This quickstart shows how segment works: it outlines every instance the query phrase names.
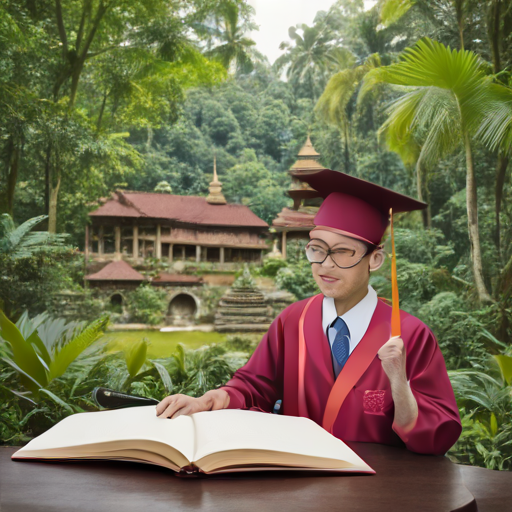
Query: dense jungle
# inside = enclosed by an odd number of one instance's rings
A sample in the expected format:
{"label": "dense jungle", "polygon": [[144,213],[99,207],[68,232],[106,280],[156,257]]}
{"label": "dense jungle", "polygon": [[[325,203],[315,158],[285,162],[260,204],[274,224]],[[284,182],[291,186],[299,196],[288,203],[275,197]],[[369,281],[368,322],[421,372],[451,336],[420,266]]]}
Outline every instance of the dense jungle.
{"label": "dense jungle", "polygon": [[[61,320],[51,300],[56,292],[83,289],[83,245],[88,212],[117,189],[205,196],[212,176],[214,155],[226,200],[246,205],[269,224],[291,200],[286,193],[291,182],[288,171],[309,134],[324,166],[366,179],[429,203],[426,211],[395,215],[395,232],[401,308],[425,321],[435,333],[446,361],[463,423],[463,434],[448,455],[455,461],[502,470],[512,470],[512,191],[510,172],[512,140],[512,2],[496,0],[380,0],[367,10],[360,0],[337,0],[328,11],[319,11],[312,25],[291,26],[280,57],[272,64],[256,50],[250,32],[256,30],[253,8],[242,0],[43,0],[5,0],[0,9],[0,443],[23,443],[69,414],[94,408],[89,392],[99,384],[158,398],[177,391],[197,396],[222,383],[246,361],[259,337],[235,333],[220,343],[193,350],[180,345],[170,357],[149,359],[144,339],[122,352],[109,352],[98,342],[110,321],[91,300],[90,319]],[[300,244],[290,245],[286,261],[269,258],[250,268],[253,277],[266,276],[300,300],[318,291]],[[370,282],[382,297],[391,298],[390,259]],[[137,308],[151,310],[158,297],[142,292]]]}

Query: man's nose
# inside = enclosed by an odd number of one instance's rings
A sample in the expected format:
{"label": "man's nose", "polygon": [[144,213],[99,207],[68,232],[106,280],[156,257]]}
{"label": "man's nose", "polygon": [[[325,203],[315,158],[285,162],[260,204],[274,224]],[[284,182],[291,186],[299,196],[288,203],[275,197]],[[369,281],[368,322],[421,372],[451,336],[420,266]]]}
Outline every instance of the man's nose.
{"label": "man's nose", "polygon": [[335,265],[331,254],[329,254],[323,262],[322,265],[323,266],[327,268],[333,268]]}

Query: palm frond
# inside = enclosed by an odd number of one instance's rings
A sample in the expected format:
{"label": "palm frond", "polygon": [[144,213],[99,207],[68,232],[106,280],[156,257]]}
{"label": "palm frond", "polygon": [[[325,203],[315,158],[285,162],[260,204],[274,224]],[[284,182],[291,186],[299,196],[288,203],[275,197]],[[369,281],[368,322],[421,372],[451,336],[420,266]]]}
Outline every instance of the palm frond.
{"label": "palm frond", "polygon": [[68,367],[80,354],[100,337],[104,333],[109,321],[109,317],[103,317],[93,322],[76,337],[62,346],[58,352],[54,353],[50,366],[49,377],[49,381],[62,375]]}
{"label": "palm frond", "polygon": [[415,0],[385,0],[380,7],[380,18],[383,29],[391,25],[396,22],[408,12],[415,3]]}

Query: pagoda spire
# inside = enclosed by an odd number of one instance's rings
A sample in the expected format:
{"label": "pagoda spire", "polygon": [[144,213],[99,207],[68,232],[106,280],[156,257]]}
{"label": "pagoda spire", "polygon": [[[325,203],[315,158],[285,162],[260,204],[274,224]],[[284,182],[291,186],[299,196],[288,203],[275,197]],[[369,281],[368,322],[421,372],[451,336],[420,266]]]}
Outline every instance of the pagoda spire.
{"label": "pagoda spire", "polygon": [[216,167],[216,155],[214,155],[214,166],[213,181],[209,185],[209,194],[206,200],[209,204],[228,204],[222,192],[222,183],[218,179]]}
{"label": "pagoda spire", "polygon": [[298,210],[305,200],[319,197],[318,192],[313,189],[305,182],[299,180],[298,176],[320,172],[325,169],[319,161],[321,155],[316,151],[312,144],[309,133],[307,139],[297,155],[297,160],[288,171],[292,178],[288,194],[294,201],[293,209]]}

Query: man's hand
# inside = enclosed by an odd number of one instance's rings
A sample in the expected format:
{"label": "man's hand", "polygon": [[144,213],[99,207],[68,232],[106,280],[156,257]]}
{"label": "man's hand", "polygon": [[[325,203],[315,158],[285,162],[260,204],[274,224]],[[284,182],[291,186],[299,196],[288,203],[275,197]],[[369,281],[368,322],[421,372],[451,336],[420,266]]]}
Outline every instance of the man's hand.
{"label": "man's hand", "polygon": [[406,353],[403,340],[399,337],[393,337],[380,348],[378,352],[378,356],[381,361],[382,367],[389,379],[392,386],[399,382],[407,382],[406,369]]}
{"label": "man's hand", "polygon": [[406,369],[406,352],[403,340],[399,337],[393,337],[380,348],[378,352],[378,356],[381,361],[382,367],[390,382],[395,411],[394,416],[393,428],[398,435],[407,443],[407,433],[415,426],[418,416],[418,408],[416,400],[411,390],[407,380]]}
{"label": "man's hand", "polygon": [[202,397],[196,398],[181,394],[171,395],[163,399],[156,407],[156,413],[159,418],[169,418],[174,419],[181,415],[189,415],[198,412],[213,410],[223,409],[228,407],[230,398],[228,394],[225,390],[219,389],[206,392]]}

